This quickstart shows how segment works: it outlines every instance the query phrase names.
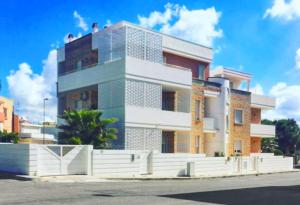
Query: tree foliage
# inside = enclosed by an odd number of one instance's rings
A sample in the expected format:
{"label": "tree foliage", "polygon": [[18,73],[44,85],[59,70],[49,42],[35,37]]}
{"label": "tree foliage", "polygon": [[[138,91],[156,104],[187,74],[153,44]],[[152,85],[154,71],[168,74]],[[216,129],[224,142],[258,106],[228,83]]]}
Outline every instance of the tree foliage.
{"label": "tree foliage", "polygon": [[18,134],[13,132],[9,133],[5,131],[3,132],[0,131],[0,142],[5,143],[17,143],[19,142],[19,138]]}
{"label": "tree foliage", "polygon": [[294,119],[282,119],[280,120],[271,121],[269,120],[262,120],[262,124],[271,125],[275,125],[276,127],[276,134],[275,138],[264,138],[262,141],[262,151],[265,152],[283,153],[285,155],[290,155],[295,153],[295,146],[296,144],[299,150],[300,140],[300,129],[297,123]]}
{"label": "tree foliage", "polygon": [[60,125],[58,128],[62,130],[59,136],[59,143],[64,144],[82,144],[86,145],[89,144],[94,145],[94,148],[101,149],[110,148],[112,141],[117,139],[117,129],[110,127],[113,123],[117,122],[117,118],[109,118],[105,119],[101,118],[102,112],[95,110],[79,110],[81,111],[74,110],[69,111],[65,111],[61,117],[64,121],[64,124]]}

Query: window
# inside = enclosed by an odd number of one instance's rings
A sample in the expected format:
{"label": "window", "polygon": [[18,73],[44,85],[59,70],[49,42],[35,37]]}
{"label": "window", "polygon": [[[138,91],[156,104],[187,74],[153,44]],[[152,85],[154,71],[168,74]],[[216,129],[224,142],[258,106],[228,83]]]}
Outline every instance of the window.
{"label": "window", "polygon": [[198,66],[198,77],[200,80],[204,80],[205,79],[204,75],[205,77],[205,65],[201,64]]}
{"label": "window", "polygon": [[226,130],[228,133],[229,129],[229,117],[227,113],[226,118]]}
{"label": "window", "polygon": [[5,108],[3,109],[4,113],[5,120],[7,120],[8,117],[7,108]]}
{"label": "window", "polygon": [[242,152],[242,141],[240,140],[236,140],[234,143],[234,153],[237,154],[241,154]]}
{"label": "window", "polygon": [[235,110],[235,124],[243,124],[243,110]]}
{"label": "window", "polygon": [[196,100],[195,103],[195,120],[198,121],[200,120],[200,115],[201,111],[200,104],[201,106],[200,101],[201,100]]}
{"label": "window", "polygon": [[195,147],[196,153],[200,153],[200,136],[196,136],[195,141]]}

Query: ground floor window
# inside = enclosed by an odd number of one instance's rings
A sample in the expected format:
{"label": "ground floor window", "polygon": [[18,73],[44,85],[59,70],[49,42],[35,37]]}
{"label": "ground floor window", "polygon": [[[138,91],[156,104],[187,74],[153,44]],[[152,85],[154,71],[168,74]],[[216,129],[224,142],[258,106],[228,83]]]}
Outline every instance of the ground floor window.
{"label": "ground floor window", "polygon": [[162,153],[174,153],[174,142],[175,132],[173,131],[163,131],[162,134]]}
{"label": "ground floor window", "polygon": [[240,140],[236,140],[234,143],[234,153],[237,154],[241,154],[242,152],[242,141]]}
{"label": "ground floor window", "polygon": [[201,150],[200,146],[201,148],[201,137],[200,136],[196,136],[195,139],[195,149],[196,153],[200,153],[200,148]]}

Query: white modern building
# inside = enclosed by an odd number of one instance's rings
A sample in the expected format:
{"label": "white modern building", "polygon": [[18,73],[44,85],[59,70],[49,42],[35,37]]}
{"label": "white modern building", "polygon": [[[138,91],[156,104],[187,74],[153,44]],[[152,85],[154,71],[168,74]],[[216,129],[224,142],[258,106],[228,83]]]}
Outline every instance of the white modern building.
{"label": "white modern building", "polygon": [[[249,92],[249,87],[251,75],[229,69],[209,70],[213,55],[212,49],[207,47],[143,28],[127,22],[120,22],[104,29],[71,41],[58,50],[58,113],[62,114],[64,110],[75,109],[99,109],[103,111],[105,117],[116,117],[120,120],[116,125],[119,131],[118,137],[113,146],[117,149],[142,150],[157,150],[163,152],[179,152],[204,153],[211,155],[222,154],[226,155],[239,154],[248,155],[252,152],[260,152],[261,137],[275,137],[275,126],[260,125],[262,110],[275,108],[275,100],[265,96],[255,95]],[[242,90],[241,85],[245,81],[247,85],[246,91]]]}

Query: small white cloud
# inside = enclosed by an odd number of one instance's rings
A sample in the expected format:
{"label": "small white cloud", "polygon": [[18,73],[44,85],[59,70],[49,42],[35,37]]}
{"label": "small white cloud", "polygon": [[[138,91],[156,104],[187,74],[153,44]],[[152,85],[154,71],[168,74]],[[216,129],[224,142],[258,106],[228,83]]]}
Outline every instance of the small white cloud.
{"label": "small white cloud", "polygon": [[214,7],[209,8],[205,9],[200,9],[190,10],[184,6],[175,5],[168,3],[165,7],[164,12],[154,11],[150,13],[148,17],[138,15],[140,25],[151,28],[157,29],[163,33],[172,35],[191,41],[202,44],[206,46],[212,46],[214,39],[219,38],[223,36],[223,32],[221,29],[217,28],[221,14],[221,12],[217,12]]}
{"label": "small white cloud", "polygon": [[298,48],[298,51],[297,49],[295,59],[296,63],[296,68],[299,69],[300,69],[300,48]]}
{"label": "small white cloud", "polygon": [[87,31],[88,30],[88,26],[83,17],[76,11],[73,12],[73,16],[77,21],[77,26],[83,30],[83,31]]}
{"label": "small white cloud", "polygon": [[255,93],[253,94],[263,95],[264,94],[263,87],[262,88],[261,84],[257,83],[254,87],[250,88],[250,92]]}
{"label": "small white cloud", "polygon": [[275,18],[279,18],[288,21],[295,19],[300,17],[300,0],[292,0],[288,1],[284,0],[274,0],[271,8],[267,9],[264,15],[264,18],[268,17]]}
{"label": "small white cloud", "polygon": [[47,59],[43,60],[43,68],[41,74],[34,73],[28,63],[21,63],[17,71],[11,71],[10,75],[7,78],[8,87],[10,95],[15,101],[19,105],[18,110],[21,116],[34,122],[39,122],[43,121],[43,98],[48,98],[49,99],[46,104],[46,121],[56,121],[57,110],[56,87],[57,65],[57,54],[56,50],[51,50],[48,55]]}
{"label": "small white cloud", "polygon": [[283,82],[279,82],[272,87],[269,93],[270,96],[276,98],[276,109],[274,110],[266,111],[263,116],[264,117],[273,120],[273,119],[288,118],[293,118],[298,122],[300,122],[300,94],[299,96],[300,90],[300,85],[287,85],[287,84]]}

